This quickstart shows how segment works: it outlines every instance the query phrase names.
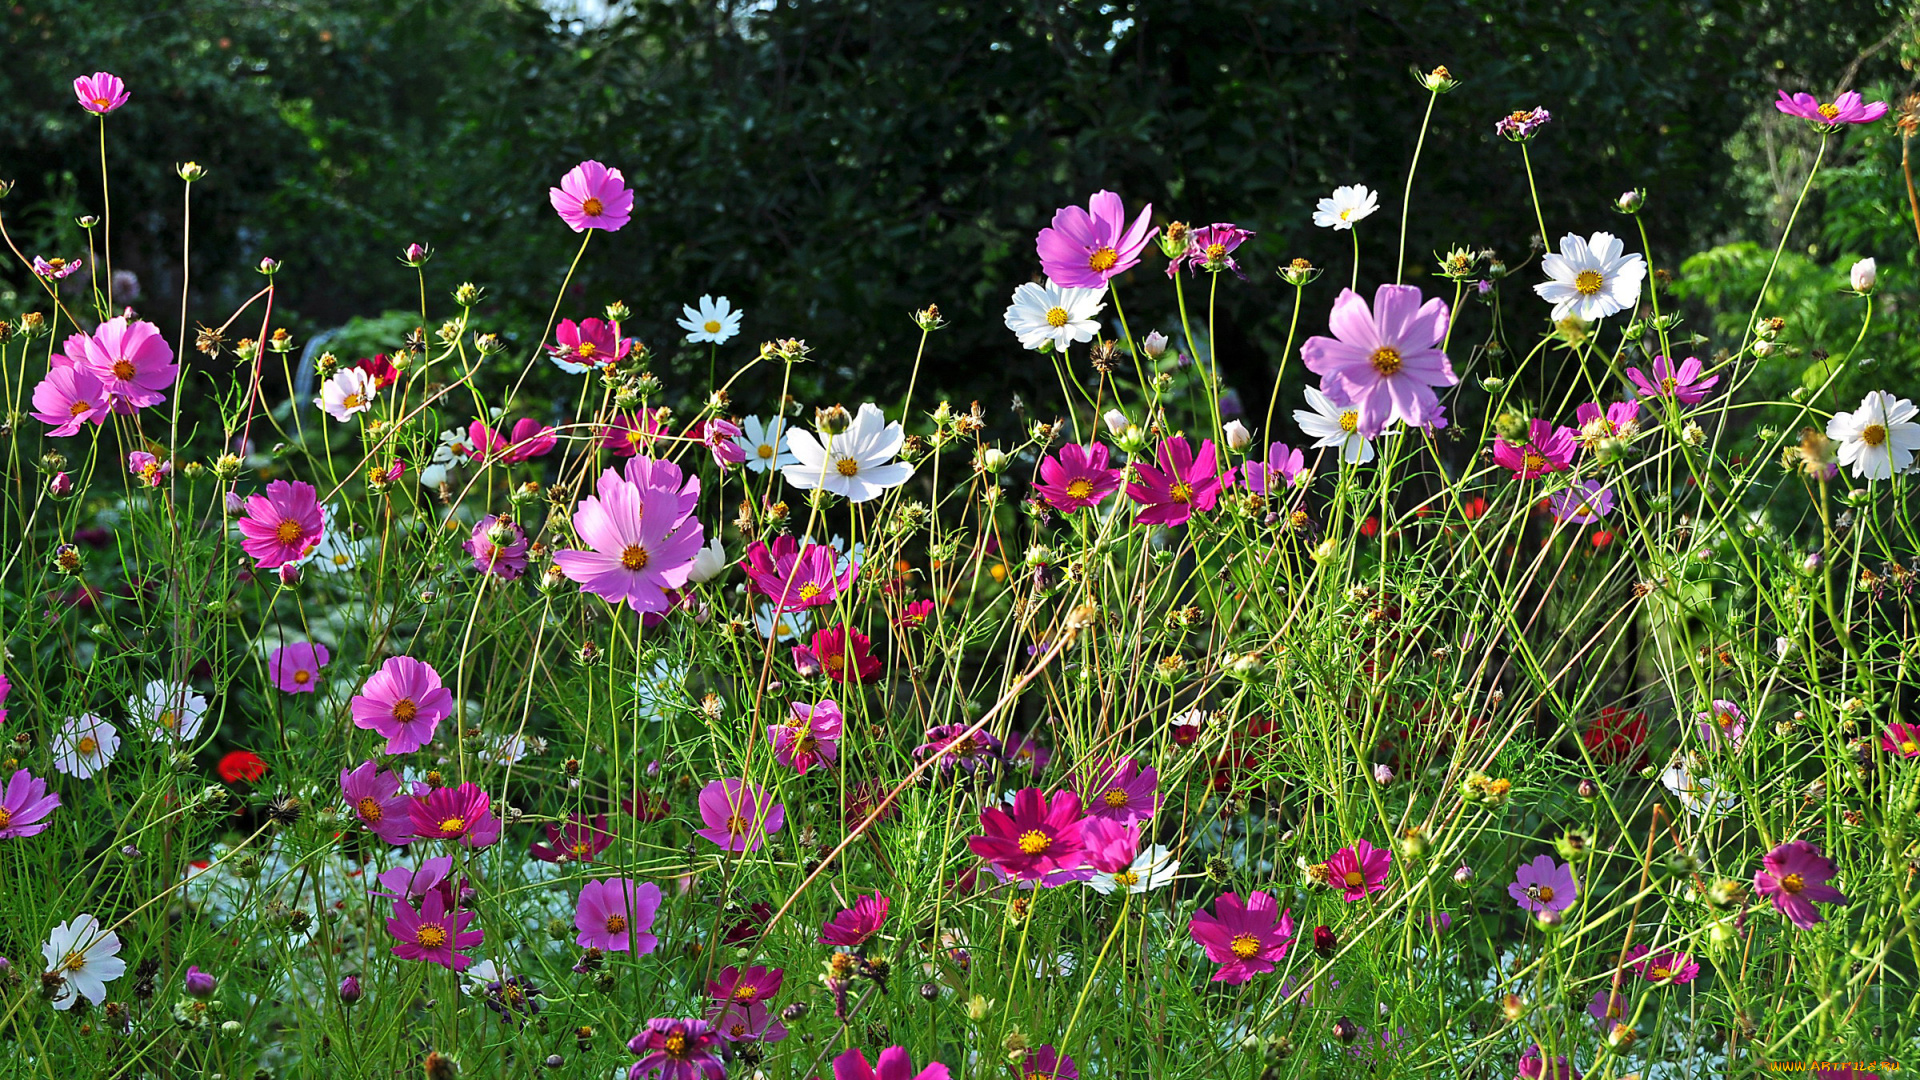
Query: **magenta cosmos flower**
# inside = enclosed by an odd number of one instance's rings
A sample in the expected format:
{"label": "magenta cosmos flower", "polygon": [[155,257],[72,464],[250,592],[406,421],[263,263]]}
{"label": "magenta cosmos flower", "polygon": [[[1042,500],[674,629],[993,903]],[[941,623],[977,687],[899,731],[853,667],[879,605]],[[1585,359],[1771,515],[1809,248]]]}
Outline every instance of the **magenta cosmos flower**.
{"label": "magenta cosmos flower", "polygon": [[84,364],[100,381],[115,412],[130,414],[136,409],[158,404],[166,400],[165,390],[175,383],[179,370],[172,348],[152,323],[116,317],[101,324],[90,338],[80,339],[84,344],[82,357],[73,357],[70,350],[69,358]]}
{"label": "magenta cosmos flower", "polygon": [[851,908],[841,911],[822,926],[819,943],[856,948],[877,934],[884,924],[891,901],[882,894],[860,894]]}
{"label": "magenta cosmos flower", "polygon": [[34,836],[48,828],[46,818],[62,803],[58,794],[49,794],[44,780],[31,775],[28,770],[22,769],[13,773],[0,797],[0,839],[16,839]]}
{"label": "magenta cosmos flower", "polygon": [[1249,894],[1244,903],[1237,893],[1224,893],[1217,898],[1213,914],[1197,909],[1190,921],[1189,936],[1204,949],[1209,959],[1220,965],[1212,980],[1232,984],[1245,983],[1257,974],[1273,971],[1284,956],[1296,930],[1289,913],[1280,911],[1276,898],[1264,892],[1256,891]]}
{"label": "magenta cosmos flower", "polygon": [[1611,490],[1598,480],[1588,479],[1558,493],[1549,500],[1549,510],[1557,520],[1573,524],[1591,524],[1607,516],[1614,507],[1615,500]]}
{"label": "magenta cosmos flower", "polygon": [[517,522],[497,515],[488,515],[477,522],[469,538],[463,545],[465,551],[472,556],[472,567],[476,572],[495,575],[506,581],[517,580],[527,568],[529,545],[525,532]]}
{"label": "magenta cosmos flower", "polygon": [[804,674],[823,674],[832,681],[870,683],[879,678],[882,663],[870,653],[870,641],[864,633],[835,625],[814,632],[807,646],[794,646],[792,650],[795,665]]}
{"label": "magenta cosmos flower", "polygon": [[833,603],[842,594],[850,591],[858,574],[858,567],[847,559],[844,574],[835,574],[841,557],[831,545],[800,544],[790,536],[777,536],[771,547],[760,541],[753,542],[741,564],[754,590],[768,597],[777,613],[792,612]]}
{"label": "magenta cosmos flower", "polygon": [[1086,447],[1070,444],[1043,459],[1039,466],[1039,482],[1035,484],[1035,492],[1053,509],[1066,514],[1096,505],[1121,486],[1121,471],[1109,467],[1109,452],[1105,444],[1095,443]]}
{"label": "magenta cosmos flower", "polygon": [[490,461],[516,463],[547,455],[556,447],[557,439],[556,430],[531,418],[522,418],[515,423],[509,435],[488,426],[479,420],[471,421],[468,432],[474,460],[483,463]]}
{"label": "magenta cosmos flower", "polygon": [[1566,1056],[1556,1056],[1551,1059],[1545,1058],[1539,1046],[1534,1043],[1517,1063],[1518,1074],[1521,1080],[1581,1080],[1580,1070],[1571,1064]]}
{"label": "magenta cosmos flower", "polygon": [[1576,418],[1580,447],[1593,450],[1601,440],[1609,438],[1631,439],[1638,429],[1639,401],[1631,400],[1612,403],[1603,408],[1599,403],[1584,403],[1576,408]]}
{"label": "magenta cosmos flower", "polygon": [[1112,278],[1136,266],[1144,249],[1158,230],[1150,228],[1152,205],[1145,206],[1129,227],[1123,203],[1118,194],[1103,190],[1093,195],[1086,211],[1074,205],[1057,210],[1050,227],[1041,230],[1036,239],[1037,253],[1047,276],[1060,286],[1078,288],[1102,288]]}
{"label": "magenta cosmos flower", "polygon": [[1330,883],[1341,891],[1344,899],[1349,902],[1361,901],[1367,894],[1385,890],[1392,860],[1390,851],[1374,848],[1363,838],[1350,847],[1340,849],[1329,861]]}
{"label": "magenta cosmos flower", "polygon": [[843,719],[839,706],[831,699],[824,699],[816,704],[796,702],[790,704],[790,718],[788,723],[768,726],[767,733],[778,761],[804,775],[811,766],[822,763],[833,764],[837,755],[837,741],[842,731]]}
{"label": "magenta cosmos flower", "polygon": [[318,674],[329,662],[330,656],[325,646],[306,642],[300,642],[278,647],[269,659],[269,674],[276,686],[285,693],[314,693],[318,687]]}
{"label": "magenta cosmos flower", "polygon": [[1807,929],[1825,920],[1813,904],[1818,903],[1844,904],[1848,901],[1840,891],[1825,883],[1837,874],[1834,864],[1823,855],[1819,848],[1806,841],[1796,840],[1779,845],[1763,857],[1763,867],[1754,873],[1755,891],[1772,900],[1777,908],[1798,928]]}
{"label": "magenta cosmos flower", "polygon": [[575,941],[582,947],[644,955],[652,953],[659,942],[650,931],[662,899],[659,886],[620,877],[587,882],[583,887],[577,903],[574,924],[579,932]]}
{"label": "magenta cosmos flower", "polygon": [[1881,749],[1904,758],[1920,757],[1920,726],[1901,723],[1890,723],[1881,736]]}
{"label": "magenta cosmos flower", "polygon": [[1173,526],[1187,522],[1195,510],[1212,510],[1222,487],[1212,440],[1201,441],[1197,454],[1183,436],[1163,439],[1155,451],[1159,468],[1136,461],[1133,467],[1136,480],[1127,485],[1127,495],[1144,508],[1136,517],[1137,523]]}
{"label": "magenta cosmos flower", "polygon": [[1016,793],[1011,812],[993,806],[981,811],[982,834],[967,838],[971,851],[1018,880],[1040,881],[1057,871],[1078,869],[1085,861],[1081,797],[1070,791],[1055,792],[1049,800],[1039,788],[1028,787]]}
{"label": "magenta cosmos flower", "polygon": [[1784,90],[1779,90],[1776,108],[1784,114],[1807,120],[1827,130],[1836,130],[1840,125],[1869,123],[1880,119],[1888,113],[1889,106],[1883,102],[1866,103],[1858,92],[1850,91],[1840,94],[1832,103],[1822,103],[1805,91],[1790,95]]}
{"label": "magenta cosmos flower", "polygon": [[565,175],[559,186],[550,189],[550,202],[554,209],[574,232],[581,232],[590,228],[616,232],[629,221],[635,196],[626,186],[621,172],[592,159],[581,163]]}
{"label": "magenta cosmos flower", "polygon": [[1738,750],[1743,744],[1747,726],[1747,719],[1741,709],[1730,701],[1714,699],[1710,711],[1696,713],[1697,729],[1701,739],[1710,746],[1718,746],[1723,742],[1731,749]]}
{"label": "magenta cosmos flower", "polygon": [[596,814],[590,819],[583,814],[576,813],[569,815],[564,823],[550,823],[545,826],[547,843],[531,842],[528,853],[538,861],[553,863],[568,861],[590,863],[613,843],[614,837],[607,830],[608,819],[606,814]]}
{"label": "magenta cosmos flower", "polygon": [[555,553],[554,561],[566,576],[611,604],[622,602],[641,614],[666,612],[674,602],[667,592],[684,588],[705,538],[699,521],[679,516],[679,494],[657,487],[640,487],[608,472],[600,479],[597,496],[583,497],[573,515],[574,529],[591,550],[563,550]]}
{"label": "magenta cosmos flower", "polygon": [[1676,366],[1668,357],[1656,356],[1651,365],[1651,375],[1636,367],[1629,367],[1626,373],[1643,397],[1671,397],[1683,404],[1695,404],[1703,400],[1719,380],[1719,376],[1702,377],[1703,365],[1697,358],[1689,357]]}
{"label": "magenta cosmos flower", "polygon": [[698,1019],[654,1018],[648,1020],[644,1029],[628,1042],[628,1049],[640,1058],[628,1069],[629,1080],[648,1080],[653,1077],[663,1080],[725,1080],[726,1070],[717,1052],[722,1040],[706,1021]]}
{"label": "magenta cosmos flower", "polygon": [[1089,815],[1121,823],[1149,820],[1158,808],[1157,771],[1151,767],[1142,768],[1131,758],[1117,760],[1095,760],[1076,773],[1070,784],[1080,796]]}
{"label": "magenta cosmos flower", "polygon": [[91,75],[79,77],[74,80],[73,87],[78,102],[86,111],[103,116],[124,106],[130,98],[123,81],[118,77],[108,72],[97,72]]}
{"label": "magenta cosmos flower", "polygon": [[615,414],[600,430],[601,445],[620,457],[631,457],[650,449],[660,436],[667,432],[657,413],[645,410],[636,412]]}
{"label": "magenta cosmos flower", "polygon": [[1078,1080],[1079,1074],[1072,1058],[1057,1052],[1055,1047],[1049,1044],[1029,1051],[1021,1068],[1022,1080]]}
{"label": "magenta cosmos flower", "polygon": [[899,1046],[891,1046],[882,1051],[871,1065],[860,1049],[848,1049],[833,1060],[833,1080],[950,1080],[949,1067],[939,1063],[930,1063],[916,1072],[906,1049]]}
{"label": "magenta cosmos flower", "polygon": [[409,808],[414,833],[417,838],[455,840],[468,847],[485,847],[497,842],[501,834],[501,821],[491,813],[489,796],[475,783],[465,782],[454,788],[438,788],[423,796],[415,796]]}
{"label": "magenta cosmos flower", "polygon": [[555,364],[570,374],[580,374],[597,367],[625,359],[634,344],[633,338],[619,337],[615,324],[596,318],[588,318],[576,324],[572,319],[562,319],[556,329],[556,344],[545,346]]}
{"label": "magenta cosmos flower", "polygon": [[474,912],[455,908],[450,910],[446,899],[439,890],[430,890],[425,893],[418,910],[404,900],[393,900],[392,917],[388,920],[387,929],[397,943],[391,950],[394,955],[402,959],[436,963],[455,971],[462,971],[472,965],[473,959],[461,952],[479,945],[484,941],[484,931],[467,929],[476,916]]}
{"label": "magenta cosmos flower", "polygon": [[1377,288],[1372,307],[1352,289],[1342,290],[1329,319],[1332,337],[1312,336],[1302,345],[1302,358],[1308,369],[1322,376],[1322,392],[1357,410],[1357,431],[1363,437],[1372,438],[1397,419],[1414,426],[1425,426],[1440,418],[1440,403],[1433,387],[1457,385],[1458,379],[1440,346],[1449,325],[1449,307],[1438,297],[1424,302],[1417,286],[1382,285]]}
{"label": "magenta cosmos flower", "polygon": [[1527,441],[1517,445],[1507,442],[1504,437],[1497,435],[1491,452],[1495,462],[1512,471],[1514,479],[1525,480],[1569,468],[1578,444],[1573,429],[1555,426],[1548,421],[1536,418],[1529,422]]}
{"label": "magenta cosmos flower", "polygon": [[717,466],[724,470],[734,465],[744,464],[746,460],[746,448],[738,442],[743,433],[742,428],[731,421],[719,418],[709,418],[700,428],[700,439],[707,447]]}
{"label": "magenta cosmos flower", "polygon": [[1699,975],[1700,967],[1688,953],[1677,951],[1664,951],[1649,955],[1650,949],[1645,945],[1635,945],[1626,958],[1628,967],[1649,981],[1682,984],[1693,981]]}
{"label": "magenta cosmos flower", "polygon": [[242,550],[256,559],[259,569],[275,569],[303,558],[319,543],[325,533],[325,517],[313,486],[303,481],[275,480],[268,485],[265,493],[248,496],[245,515],[236,523],[243,536]]}
{"label": "magenta cosmos flower", "polygon": [[721,971],[718,977],[706,983],[707,994],[713,1001],[741,1005],[749,1005],[768,1002],[779,993],[784,977],[783,969],[754,966],[743,969],[730,965]]}
{"label": "magenta cosmos flower", "polygon": [[1249,460],[1239,469],[1247,490],[1256,493],[1277,493],[1292,487],[1305,467],[1303,451],[1290,448],[1284,443],[1276,442],[1270,444],[1265,461]]}
{"label": "magenta cosmos flower", "polygon": [[1570,865],[1557,863],[1549,856],[1543,855],[1518,868],[1515,881],[1508,885],[1507,892],[1520,908],[1535,914],[1547,911],[1563,911],[1572,906],[1578,899],[1577,885]]}
{"label": "magenta cosmos flower", "polygon": [[1244,275],[1231,253],[1255,233],[1230,223],[1217,223],[1190,231],[1186,251],[1170,261],[1166,271],[1169,278],[1175,277],[1182,264],[1189,269],[1206,269],[1210,271],[1230,270],[1244,279]]}
{"label": "magenta cosmos flower", "polygon": [[35,417],[50,426],[49,436],[66,437],[76,434],[83,423],[102,424],[110,410],[104,387],[97,377],[88,369],[78,366],[61,366],[56,364],[33,390],[32,401]]}
{"label": "magenta cosmos flower", "polygon": [[432,666],[410,657],[397,656],[388,659],[377,672],[368,678],[360,693],[351,699],[350,707],[355,727],[376,732],[387,738],[387,754],[411,753],[430,742],[439,723],[452,713],[452,695]]}
{"label": "magenta cosmos flower", "polygon": [[727,778],[707,784],[698,799],[699,812],[706,827],[694,831],[729,852],[751,852],[761,849],[768,835],[779,831],[784,822],[784,807],[775,801],[766,789],[738,778]]}
{"label": "magenta cosmos flower", "polygon": [[379,770],[375,761],[369,760],[350,770],[342,770],[339,777],[343,798],[350,812],[370,831],[390,844],[407,845],[413,838],[411,808],[413,800],[401,792],[402,783],[396,772]]}

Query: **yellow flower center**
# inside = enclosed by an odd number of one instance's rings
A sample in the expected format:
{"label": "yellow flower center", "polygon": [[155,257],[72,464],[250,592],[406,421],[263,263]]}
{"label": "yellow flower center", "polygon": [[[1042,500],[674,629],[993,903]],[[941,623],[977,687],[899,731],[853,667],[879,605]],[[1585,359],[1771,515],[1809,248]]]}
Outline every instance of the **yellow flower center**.
{"label": "yellow flower center", "polygon": [[166,710],[161,712],[157,720],[159,726],[169,731],[177,730],[179,723],[179,716],[171,710]]}
{"label": "yellow flower center", "polygon": [[594,342],[586,341],[582,341],[576,347],[576,354],[583,359],[588,359],[595,355],[597,351],[597,347]]}
{"label": "yellow flower center", "polygon": [[1130,870],[1114,873],[1111,878],[1118,886],[1130,888],[1137,884],[1139,880],[1138,875]]}
{"label": "yellow flower center", "polygon": [[1192,486],[1184,481],[1177,481],[1171,486],[1170,497],[1174,502],[1183,504],[1191,502],[1194,490]]}
{"label": "yellow flower center", "polygon": [[649,561],[649,554],[645,548],[636,544],[625,548],[621,556],[621,565],[627,570],[636,572],[645,568]]}
{"label": "yellow flower center", "polygon": [[1104,794],[1103,801],[1106,806],[1116,809],[1126,807],[1130,800],[1128,793],[1124,789],[1114,788]]}
{"label": "yellow flower center", "polygon": [[91,756],[99,750],[100,744],[92,735],[83,736],[76,742],[75,747],[79,754],[85,756]]}
{"label": "yellow flower center", "polygon": [[1668,394],[1673,394],[1677,387],[1679,381],[1675,378],[1670,376],[1661,380],[1660,385],[1663,393]]}
{"label": "yellow flower center", "polygon": [[576,841],[569,846],[570,852],[577,858],[586,856],[590,850],[590,845],[583,841]]}
{"label": "yellow flower center", "polygon": [[344,397],[342,403],[344,408],[359,408],[365,404],[365,398],[360,393],[351,393]]}
{"label": "yellow flower center", "polygon": [[1722,729],[1730,728],[1736,723],[1737,717],[1731,712],[1723,711],[1716,714],[1716,721]]}
{"label": "yellow flower center", "polygon": [[816,738],[809,734],[800,736],[795,740],[794,750],[797,755],[809,755],[814,753],[818,744]]}
{"label": "yellow flower center", "polygon": [[1357,432],[1357,410],[1344,410],[1339,417],[1339,426],[1343,432],[1350,435]]}
{"label": "yellow flower center", "polygon": [[773,446],[769,444],[760,444],[756,449],[756,453],[758,457],[764,460],[773,458],[775,454],[775,450]]}
{"label": "yellow flower center", "polygon": [[757,996],[757,988],[752,984],[741,984],[734,989],[732,996],[736,1001],[745,1002],[752,1002]]}
{"label": "yellow flower center", "polygon": [[1669,978],[1672,973],[1670,969],[1664,966],[1655,966],[1650,969],[1650,973],[1655,980]]}
{"label": "yellow flower center", "polygon": [[1241,934],[1232,939],[1230,948],[1234,955],[1242,960],[1251,959],[1260,952],[1260,942],[1256,937],[1250,934]]}
{"label": "yellow flower center", "polygon": [[1025,832],[1018,838],[1018,845],[1022,853],[1031,856],[1035,856],[1043,854],[1049,850],[1053,842],[1052,838],[1038,829]]}
{"label": "yellow flower center", "polygon": [[607,932],[617,934],[625,931],[628,924],[624,915],[618,914],[609,914],[604,922]]}
{"label": "yellow flower center", "polygon": [[747,825],[744,819],[740,815],[736,814],[728,817],[726,824],[726,828],[729,834],[741,834],[747,832]]}
{"label": "yellow flower center", "polygon": [[392,710],[394,718],[403,723],[410,722],[416,718],[419,708],[411,698],[403,698],[393,705]]}
{"label": "yellow flower center", "polygon": [[351,557],[344,553],[336,553],[332,558],[333,564],[343,568],[349,566],[351,562]]}
{"label": "yellow flower center", "polygon": [[1887,439],[1887,429],[1884,425],[1874,424],[1865,427],[1861,434],[1861,440],[1870,447],[1877,447],[1883,445]]}
{"label": "yellow flower center", "polygon": [[361,797],[356,804],[356,811],[363,820],[371,824],[382,822],[384,813],[378,801],[372,796]]}
{"label": "yellow flower center", "polygon": [[1222,243],[1215,243],[1207,246],[1205,250],[1206,259],[1210,263],[1218,263],[1226,256],[1226,246]]}
{"label": "yellow flower center", "polygon": [[1346,873],[1343,879],[1346,888],[1351,889],[1359,888],[1364,884],[1365,878],[1363,873],[1357,869]]}
{"label": "yellow flower center", "polygon": [[839,474],[846,477],[856,476],[859,471],[860,465],[857,459],[850,457],[842,457],[836,463],[836,469]]}
{"label": "yellow flower center", "polygon": [[1101,246],[1089,255],[1088,264],[1089,268],[1097,272],[1104,272],[1111,269],[1118,262],[1118,255],[1116,250],[1109,246]]}
{"label": "yellow flower center", "polygon": [[439,825],[440,831],[444,834],[457,834],[465,830],[466,822],[462,817],[455,816],[443,820]]}
{"label": "yellow flower center", "polygon": [[686,1048],[686,1038],[683,1033],[676,1031],[667,1037],[663,1047],[667,1054],[676,1058],[684,1055]]}
{"label": "yellow flower center", "polygon": [[1553,901],[1555,895],[1555,891],[1551,886],[1545,885],[1537,886],[1537,894],[1540,902],[1545,903],[1549,903]]}
{"label": "yellow flower center", "polygon": [[722,328],[721,321],[709,319],[703,325],[703,331],[709,334],[717,334]]}
{"label": "yellow flower center", "polygon": [[297,685],[304,685],[311,681],[313,673],[306,670],[299,670],[294,673],[293,680]]}
{"label": "yellow flower center", "polygon": [[601,215],[605,206],[599,198],[591,197],[582,202],[581,210],[586,216],[593,217]]}
{"label": "yellow flower center", "polygon": [[1069,498],[1078,499],[1084,499],[1091,496],[1093,489],[1093,483],[1085,478],[1076,478],[1067,485],[1066,492]]}
{"label": "yellow flower center", "polygon": [[278,542],[282,544],[291,544],[301,539],[303,532],[302,526],[296,521],[289,519],[281,521],[277,527],[275,535]]}
{"label": "yellow flower center", "polygon": [[1523,458],[1523,466],[1528,471],[1536,471],[1545,470],[1547,463],[1546,458],[1536,451],[1528,451]]}
{"label": "yellow flower center", "polygon": [[1909,738],[1904,740],[1900,744],[1900,749],[1903,754],[1912,754],[1920,750],[1920,743],[1916,743],[1913,739]]}
{"label": "yellow flower center", "polygon": [[1584,296],[1590,296],[1600,292],[1604,284],[1604,277],[1599,271],[1591,269],[1579,271],[1574,280],[1574,286],[1578,292]]}
{"label": "yellow flower center", "polygon": [[1804,889],[1805,883],[1801,875],[1793,872],[1782,877],[1780,883],[1783,890],[1790,894],[1798,894]]}
{"label": "yellow flower center", "polygon": [[1055,306],[1049,309],[1046,315],[1046,320],[1049,326],[1057,329],[1066,326],[1070,319],[1068,312],[1062,307]]}
{"label": "yellow flower center", "polygon": [[113,364],[111,369],[115,379],[126,380],[131,379],[135,373],[135,367],[129,360],[122,358],[116,360]]}
{"label": "yellow flower center", "polygon": [[4,829],[10,827],[12,816],[12,811],[4,806],[0,806],[0,829]]}
{"label": "yellow flower center", "polygon": [[1403,363],[1402,356],[1396,348],[1389,346],[1381,346],[1372,353],[1369,364],[1383,377],[1391,376],[1400,371]]}
{"label": "yellow flower center", "polygon": [[819,595],[823,590],[816,584],[809,582],[801,587],[799,594],[800,599],[806,601],[810,601]]}
{"label": "yellow flower center", "polygon": [[443,947],[447,941],[447,934],[444,928],[435,924],[423,924],[416,929],[416,941],[420,946],[430,949],[437,949]]}
{"label": "yellow flower center", "polygon": [[1839,110],[1837,106],[1830,103],[1818,105],[1817,111],[1825,119],[1831,121],[1835,119],[1839,114]]}
{"label": "yellow flower center", "polygon": [[70,415],[75,417],[83,415],[91,411],[92,407],[88,402],[82,401],[74,401],[70,407],[69,411]]}

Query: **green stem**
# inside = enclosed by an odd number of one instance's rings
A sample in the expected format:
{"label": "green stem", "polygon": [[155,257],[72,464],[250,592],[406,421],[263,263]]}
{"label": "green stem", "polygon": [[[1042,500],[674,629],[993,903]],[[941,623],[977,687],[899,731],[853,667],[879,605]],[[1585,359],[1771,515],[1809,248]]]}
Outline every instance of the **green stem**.
{"label": "green stem", "polygon": [[1785,246],[1814,180],[1821,166],[1828,143],[1828,136],[1823,135],[1817,154],[1774,252],[1768,271],[1751,313],[1740,351],[1744,351],[1751,345],[1759,312]]}
{"label": "green stem", "polygon": [[1439,95],[1437,91],[1430,90],[1430,95],[1404,189],[1395,282],[1402,283],[1404,275],[1404,256],[1407,226],[1410,208],[1411,191],[1431,117]]}

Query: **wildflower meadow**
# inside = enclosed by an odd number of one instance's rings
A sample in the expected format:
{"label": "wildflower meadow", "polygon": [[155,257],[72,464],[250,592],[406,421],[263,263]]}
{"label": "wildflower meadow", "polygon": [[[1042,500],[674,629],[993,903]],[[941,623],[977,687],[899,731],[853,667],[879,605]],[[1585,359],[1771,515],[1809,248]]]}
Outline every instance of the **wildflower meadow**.
{"label": "wildflower meadow", "polygon": [[[1411,199],[1430,127],[1477,125],[1522,166],[1591,149],[1557,132],[1552,102],[1485,117],[1453,111],[1444,66],[1404,82],[1405,108],[1427,118],[1393,187],[1346,184],[1292,213],[1352,251],[1331,265],[1255,263],[1247,229],[1103,188],[1031,221],[1027,277],[1004,282],[1004,364],[1037,372],[1053,397],[1016,403],[943,401],[940,298],[898,315],[919,337],[904,395],[865,393],[794,325],[759,325],[753,295],[584,299],[574,280],[646,206],[617,159],[552,162],[549,214],[513,225],[577,239],[571,263],[521,268],[553,298],[537,337],[487,325],[486,291],[421,240],[403,249],[406,324],[364,356],[306,347],[275,311],[298,266],[260,258],[256,293],[219,312],[183,284],[180,310],[144,309],[115,269],[117,129],[151,91],[103,71],[74,80],[74,114],[97,130],[101,203],[36,251],[0,216],[23,306],[0,314],[5,470],[0,526],[0,1075],[24,1077],[617,1077],[878,1080],[1389,1076],[1498,1077],[1887,1076],[1920,1059],[1920,639],[1915,630],[1920,390],[1860,353],[1870,329],[1905,334],[1871,256],[1819,286],[1844,318],[1796,321],[1774,284],[1801,202],[1752,292],[1693,318],[1642,212],[1660,188],[1605,194],[1613,210],[1571,221],[1538,194],[1509,210],[1539,240],[1531,250],[1408,249]],[[1285,283],[1287,338],[1265,358],[1277,405],[1246,413],[1219,374],[1220,298],[1256,276]],[[1819,147],[1798,199],[1811,189],[1849,138],[1916,134],[1915,104],[1782,92],[1774,106]],[[638,310],[702,359],[707,378],[656,372],[664,343],[635,340]],[[183,220],[219,171],[178,165]]]}

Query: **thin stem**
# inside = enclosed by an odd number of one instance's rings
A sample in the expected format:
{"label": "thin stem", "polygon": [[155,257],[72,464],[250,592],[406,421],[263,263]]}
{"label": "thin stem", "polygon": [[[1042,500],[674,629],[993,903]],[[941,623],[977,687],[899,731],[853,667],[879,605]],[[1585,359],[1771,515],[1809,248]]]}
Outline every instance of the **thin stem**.
{"label": "thin stem", "polygon": [[1286,365],[1291,353],[1292,343],[1294,339],[1303,298],[1303,287],[1296,285],[1295,290],[1296,295],[1287,338],[1279,363],[1268,408],[1262,430],[1262,438],[1269,443],[1275,441],[1272,426],[1273,418]]}
{"label": "thin stem", "polygon": [[1404,275],[1404,255],[1412,186],[1433,111],[1439,95],[1437,91],[1430,90],[1430,95],[1404,188],[1395,283],[1402,283]]}
{"label": "thin stem", "polygon": [[113,281],[111,235],[111,206],[108,183],[105,130],[105,113],[99,116],[99,138],[102,185],[104,235],[103,246],[107,272],[106,287],[106,316],[110,318],[113,308]]}
{"label": "thin stem", "polygon": [[1809,191],[1823,161],[1830,136],[1823,134],[1815,161],[1811,167],[1772,257],[1767,274],[1757,295],[1741,345],[1741,352],[1750,346],[1759,312],[1785,246]]}

